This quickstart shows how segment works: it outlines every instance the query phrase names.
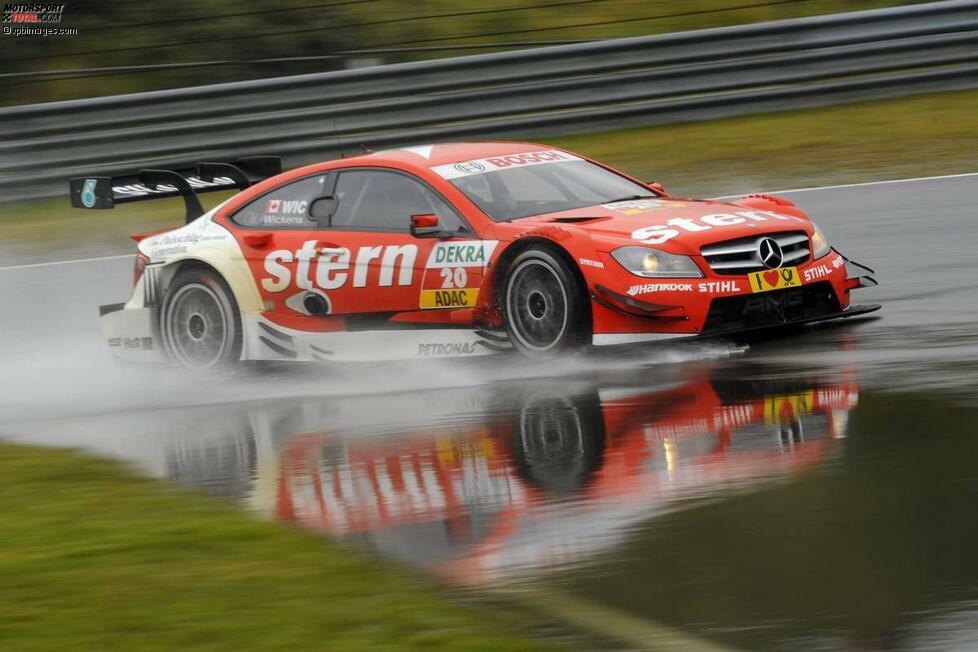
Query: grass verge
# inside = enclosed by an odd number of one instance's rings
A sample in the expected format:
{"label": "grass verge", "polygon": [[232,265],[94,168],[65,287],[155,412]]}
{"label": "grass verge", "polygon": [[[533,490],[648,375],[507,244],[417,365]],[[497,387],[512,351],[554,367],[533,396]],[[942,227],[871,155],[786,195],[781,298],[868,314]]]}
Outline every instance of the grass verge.
{"label": "grass verge", "polygon": [[[978,90],[923,95],[899,99],[749,116],[708,122],[647,127],[549,139],[551,143],[597,158],[643,179],[661,181],[673,194],[707,196],[807,185],[818,185],[978,171]],[[0,265],[132,251],[127,234],[179,222],[183,209],[179,199],[135,204],[113,211],[81,211],[70,208],[66,197],[15,204],[0,204]],[[207,207],[223,199],[222,192],[201,196]]]}
{"label": "grass verge", "polygon": [[452,603],[422,579],[308,533],[256,520],[223,502],[132,474],[116,463],[71,452],[0,444],[0,504],[3,510],[0,555],[0,650],[242,650],[550,650],[551,644],[528,637],[511,615]]}
{"label": "grass verge", "polygon": [[766,189],[846,183],[912,176],[923,176],[978,171],[978,90],[968,90],[828,107],[755,115],[715,121],[622,130],[553,139],[554,144],[603,160],[642,179],[660,181],[673,193],[707,196]]}

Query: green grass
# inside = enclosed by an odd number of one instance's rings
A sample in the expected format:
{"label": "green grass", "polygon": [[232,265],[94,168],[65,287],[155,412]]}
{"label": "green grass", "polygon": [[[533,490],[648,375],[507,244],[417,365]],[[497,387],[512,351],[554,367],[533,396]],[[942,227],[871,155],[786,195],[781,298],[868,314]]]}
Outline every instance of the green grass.
{"label": "green grass", "polygon": [[969,90],[813,109],[756,115],[715,121],[640,128],[551,139],[555,144],[605,161],[640,178],[662,182],[668,191],[703,196],[793,187],[978,171],[978,91]]}
{"label": "green grass", "polygon": [[[978,171],[978,90],[923,95],[899,99],[758,115],[706,122],[648,127],[548,139],[551,143],[595,157],[643,179],[660,181],[674,194],[708,196],[792,187]],[[71,208],[66,197],[18,204],[0,204],[0,260],[8,264],[132,251],[128,233],[179,223],[184,208],[178,199],[134,204],[111,211],[84,211]],[[224,197],[217,193],[201,196],[208,207]]]}
{"label": "green grass", "polygon": [[223,502],[133,474],[116,463],[69,452],[0,444],[0,650],[63,650],[192,651],[201,650],[526,650],[551,649],[551,643],[528,637],[512,614],[451,602],[426,580],[306,532],[255,519]]}

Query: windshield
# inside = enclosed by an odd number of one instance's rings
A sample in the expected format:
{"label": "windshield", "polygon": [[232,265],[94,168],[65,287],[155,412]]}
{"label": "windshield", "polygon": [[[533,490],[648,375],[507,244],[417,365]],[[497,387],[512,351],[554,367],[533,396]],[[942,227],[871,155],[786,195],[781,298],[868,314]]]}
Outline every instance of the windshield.
{"label": "windshield", "polygon": [[553,150],[470,161],[436,168],[437,172],[446,178],[493,220],[501,221],[613,202],[618,200],[657,196],[647,188],[594,164],[559,150]]}

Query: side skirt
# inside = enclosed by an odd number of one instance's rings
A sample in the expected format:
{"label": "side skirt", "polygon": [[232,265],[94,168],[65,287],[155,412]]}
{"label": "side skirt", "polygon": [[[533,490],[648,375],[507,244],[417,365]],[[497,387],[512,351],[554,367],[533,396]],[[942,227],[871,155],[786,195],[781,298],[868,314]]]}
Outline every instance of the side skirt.
{"label": "side skirt", "polygon": [[694,338],[699,336],[692,334],[655,333],[617,333],[613,334],[594,334],[592,342],[593,346],[614,346],[618,345],[648,342],[656,342],[670,340],[678,340]]}
{"label": "side skirt", "polygon": [[499,342],[487,339],[474,330],[451,328],[435,328],[395,330],[387,328],[379,330],[324,332],[307,332],[283,327],[273,323],[259,315],[243,313],[242,318],[245,339],[242,359],[249,360],[327,362],[363,362],[431,358],[446,358],[483,356],[498,352],[501,347]]}

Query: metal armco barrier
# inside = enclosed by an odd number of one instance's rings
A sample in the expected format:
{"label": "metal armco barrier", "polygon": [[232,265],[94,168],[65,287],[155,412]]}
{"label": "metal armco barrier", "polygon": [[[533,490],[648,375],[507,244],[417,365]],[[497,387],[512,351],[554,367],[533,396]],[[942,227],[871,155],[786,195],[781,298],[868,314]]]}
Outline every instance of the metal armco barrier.
{"label": "metal armco barrier", "polygon": [[126,171],[146,167],[180,166],[196,160],[222,160],[250,154],[280,154],[290,166],[359,151],[359,145],[373,148],[470,138],[527,138],[643,124],[663,124],[978,86],[978,0],[949,0],[893,8],[669,34],[376,67],[0,109],[0,201],[64,194],[68,177]]}

